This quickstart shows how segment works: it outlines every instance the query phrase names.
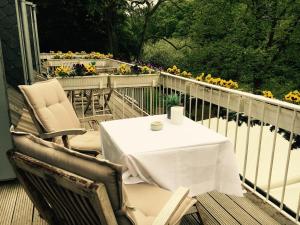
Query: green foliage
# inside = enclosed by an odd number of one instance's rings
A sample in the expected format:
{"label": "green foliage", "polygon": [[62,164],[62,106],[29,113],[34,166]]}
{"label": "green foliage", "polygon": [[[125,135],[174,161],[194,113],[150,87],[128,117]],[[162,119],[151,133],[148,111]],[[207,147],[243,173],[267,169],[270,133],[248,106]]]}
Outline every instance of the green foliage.
{"label": "green foliage", "polygon": [[[150,63],[160,67],[160,66],[166,68],[170,66],[171,65],[179,65],[181,69],[182,68],[189,67],[188,63],[187,62],[187,55],[189,54],[189,50],[187,49],[176,50],[173,46],[163,40],[160,40],[154,43],[149,42],[145,46],[143,50],[142,61],[146,63]],[[177,45],[181,45],[182,43],[183,42],[177,39],[173,38],[168,40]]]}
{"label": "green foliage", "polygon": [[166,107],[169,108],[173,106],[175,106],[179,105],[180,101],[180,99],[178,95],[174,94],[173,95],[169,95],[165,96]]}
{"label": "green foliage", "polygon": [[115,57],[125,60],[140,59],[144,62],[167,68],[175,64],[185,71],[190,71],[196,76],[202,72],[226,79],[238,80],[241,89],[257,93],[263,90],[271,90],[277,98],[292,90],[300,90],[300,56],[300,0],[238,0],[234,1],[222,0],[184,0],[180,1],[168,0],[139,0],[135,1],[117,0],[72,0],[68,1],[52,0],[36,1],[38,8],[38,22],[41,47],[42,51],[57,50],[89,51],[96,50],[106,53],[111,52]]}
{"label": "green foliage", "polygon": [[265,89],[271,90],[279,98],[286,92],[300,88],[300,59],[299,55],[300,47],[300,2],[295,0],[263,0],[259,1],[241,0],[234,1],[222,0],[185,0],[179,2],[167,1],[160,7],[152,18],[149,27],[147,36],[152,37],[145,46],[142,59],[149,63],[153,63],[168,68],[174,64],[197,75],[202,72],[223,78],[237,80],[240,85],[241,89],[258,93]]}

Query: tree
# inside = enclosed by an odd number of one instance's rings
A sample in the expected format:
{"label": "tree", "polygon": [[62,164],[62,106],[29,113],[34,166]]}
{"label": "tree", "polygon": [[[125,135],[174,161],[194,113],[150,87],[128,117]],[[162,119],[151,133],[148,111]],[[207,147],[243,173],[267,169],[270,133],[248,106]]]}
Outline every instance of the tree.
{"label": "tree", "polygon": [[[291,89],[299,89],[300,83],[299,75],[300,71],[300,59],[297,55],[300,49],[300,29],[299,25],[300,5],[299,0],[239,0],[235,1],[221,0],[187,0],[183,1],[167,2],[159,8],[150,21],[147,37],[157,36],[157,40],[149,38],[152,46],[156,43],[152,41],[165,40],[172,46],[172,41],[179,43],[186,41],[191,48],[181,60],[173,59],[179,61],[181,66],[195,73],[203,72],[212,74],[228,79],[234,79],[238,81],[243,89],[254,92],[259,92],[264,89],[271,89],[278,97]],[[172,57],[181,56],[172,52],[170,57],[165,56],[170,61]],[[147,59],[153,58],[147,51]],[[181,48],[174,46],[176,50],[182,52]],[[156,52],[163,51],[154,46]],[[152,51],[155,55],[159,54]]]}

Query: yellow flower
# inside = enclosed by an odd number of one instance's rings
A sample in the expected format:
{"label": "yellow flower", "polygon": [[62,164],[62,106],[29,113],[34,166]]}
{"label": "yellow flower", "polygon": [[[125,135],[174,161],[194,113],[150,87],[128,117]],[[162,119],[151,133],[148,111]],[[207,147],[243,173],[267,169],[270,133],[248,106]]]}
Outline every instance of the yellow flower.
{"label": "yellow flower", "polygon": [[290,92],[284,96],[284,100],[288,101],[292,103],[300,104],[300,92],[297,90],[295,90]]}
{"label": "yellow flower", "polygon": [[143,74],[150,73],[151,71],[151,69],[147,66],[143,66],[141,69],[141,70]]}
{"label": "yellow flower", "polygon": [[227,83],[227,81],[222,79],[221,78],[220,85],[221,86],[225,87]]}
{"label": "yellow flower", "polygon": [[212,77],[211,74],[208,74],[205,78],[206,83],[207,82],[211,82],[210,81]]}
{"label": "yellow flower", "polygon": [[55,73],[56,76],[63,76],[61,77],[68,76],[70,74],[71,70],[71,68],[66,66],[61,66],[56,68],[54,73]]}
{"label": "yellow flower", "polygon": [[131,71],[130,67],[126,64],[121,64],[119,68],[119,72],[124,75],[126,74],[130,74],[131,72]]}
{"label": "yellow flower", "polygon": [[265,91],[262,91],[263,96],[269,98],[274,98],[274,97],[271,91],[263,90]]}
{"label": "yellow flower", "polygon": [[198,81],[203,81],[204,75],[204,73],[201,73],[201,75],[197,76],[196,79]]}

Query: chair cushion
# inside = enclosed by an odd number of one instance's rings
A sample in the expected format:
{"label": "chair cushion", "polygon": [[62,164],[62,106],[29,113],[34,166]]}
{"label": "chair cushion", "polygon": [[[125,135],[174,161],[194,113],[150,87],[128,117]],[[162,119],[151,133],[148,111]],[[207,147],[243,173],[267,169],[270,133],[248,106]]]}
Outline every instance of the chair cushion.
{"label": "chair cushion", "polygon": [[69,140],[69,144],[71,149],[83,151],[94,151],[101,152],[101,146],[100,135],[100,131],[87,131],[85,134],[72,136]]}
{"label": "chair cushion", "polygon": [[70,150],[52,142],[45,141],[30,134],[18,132],[12,132],[12,135],[16,151],[28,156],[49,164],[76,174],[96,182],[104,183],[114,211],[116,212],[122,209],[122,180],[121,175],[122,171],[122,167],[104,160],[99,159]]}
{"label": "chair cushion", "polygon": [[20,85],[19,87],[25,98],[28,104],[32,110],[34,114],[36,119],[40,124],[43,128],[45,132],[51,132],[75,128],[80,128],[80,123],[73,108],[66,95],[62,87],[57,79],[52,79],[46,81],[38,82],[32,85]]}
{"label": "chair cushion", "polygon": [[[142,183],[137,184],[133,184],[123,185],[124,196],[125,200],[125,204],[127,207],[128,216],[134,221],[136,225],[151,225],[162,209],[171,197],[173,193],[169,191],[150,184]],[[175,213],[171,218],[169,224],[179,224],[180,221],[183,215],[195,204],[196,200],[190,198],[186,198],[183,202],[178,208]]]}

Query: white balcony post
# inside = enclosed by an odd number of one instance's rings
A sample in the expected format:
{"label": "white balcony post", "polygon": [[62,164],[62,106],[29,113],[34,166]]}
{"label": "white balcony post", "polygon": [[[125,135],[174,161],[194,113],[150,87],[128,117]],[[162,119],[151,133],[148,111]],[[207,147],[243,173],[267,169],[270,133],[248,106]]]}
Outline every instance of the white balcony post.
{"label": "white balcony post", "polygon": [[259,138],[258,151],[256,164],[255,177],[254,185],[254,189],[256,192],[257,184],[258,175],[260,159],[261,151],[262,139],[264,124],[265,110],[266,106],[265,105],[267,104],[263,103],[263,111],[261,120],[260,133]]}
{"label": "white balcony post", "polygon": [[221,90],[219,90],[218,93],[218,98],[217,113],[217,121],[216,130],[218,133],[219,129],[219,124],[220,110],[220,104],[221,94]]}
{"label": "white balcony post", "polygon": [[252,103],[252,99],[250,99],[249,102],[248,120],[247,134],[246,139],[246,146],[244,159],[243,174],[243,183],[245,183],[246,177],[247,161],[248,157],[249,143],[250,130],[251,122],[251,117]]}
{"label": "white balcony post", "polygon": [[291,154],[292,144],[294,133],[294,128],[296,117],[296,110],[294,110],[293,118],[292,119],[292,123],[290,131],[290,137],[288,151],[286,162],[285,173],[283,185],[282,195],[281,196],[281,200],[280,209],[283,209],[284,200],[286,187],[287,181],[288,172],[289,168],[290,156]]}
{"label": "white balcony post", "polygon": [[278,126],[280,113],[281,108],[279,105],[277,108],[276,118],[274,134],[273,139],[272,150],[270,164],[268,180],[267,194],[266,198],[268,201],[270,194],[270,190],[271,182],[273,167],[275,152],[276,143],[277,137]]}

